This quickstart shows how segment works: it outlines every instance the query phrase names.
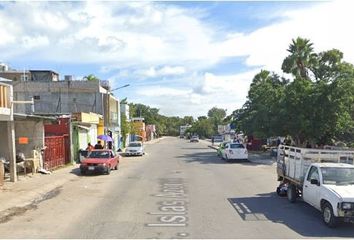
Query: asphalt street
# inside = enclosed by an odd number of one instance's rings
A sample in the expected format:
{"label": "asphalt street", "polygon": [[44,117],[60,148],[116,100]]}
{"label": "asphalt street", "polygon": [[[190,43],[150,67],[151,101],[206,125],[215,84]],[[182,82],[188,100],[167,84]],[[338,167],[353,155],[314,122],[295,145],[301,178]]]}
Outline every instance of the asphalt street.
{"label": "asphalt street", "polygon": [[215,150],[208,147],[205,142],[191,143],[184,139],[168,137],[158,143],[146,146],[146,155],[142,157],[127,157],[123,159],[118,171],[112,171],[110,175],[98,175],[80,176],[78,169],[70,173],[78,176],[47,195],[47,199],[18,214],[8,221],[0,223],[0,238],[161,238],[218,238],[327,238],[354,238],[354,225],[346,223],[335,229],[328,229],[322,222],[320,213],[303,202],[289,203],[286,198],[278,197],[274,192],[277,185],[275,165],[268,161],[243,162],[227,163],[216,156]]}

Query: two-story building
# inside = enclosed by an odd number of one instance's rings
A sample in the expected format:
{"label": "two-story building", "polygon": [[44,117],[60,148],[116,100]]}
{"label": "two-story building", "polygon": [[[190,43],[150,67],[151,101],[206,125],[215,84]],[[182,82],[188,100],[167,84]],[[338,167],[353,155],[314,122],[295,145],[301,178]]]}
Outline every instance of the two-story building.
{"label": "two-story building", "polygon": [[52,75],[47,75],[47,81],[25,81],[14,83],[14,98],[17,100],[28,100],[33,98],[34,102],[34,106],[22,105],[15,106],[14,111],[20,113],[29,113],[33,111],[37,115],[58,116],[65,115],[84,116],[91,115],[90,119],[96,119],[92,123],[81,119],[89,119],[86,117],[77,119],[73,118],[72,142],[74,151],[72,154],[73,160],[78,160],[77,151],[87,147],[87,143],[96,144],[97,140],[92,138],[92,132],[97,132],[97,136],[105,134],[109,135],[114,139],[114,143],[105,143],[107,147],[118,149],[120,134],[120,113],[119,100],[111,94],[108,86],[103,87],[100,81],[77,80],[73,81],[57,81],[53,80]]}

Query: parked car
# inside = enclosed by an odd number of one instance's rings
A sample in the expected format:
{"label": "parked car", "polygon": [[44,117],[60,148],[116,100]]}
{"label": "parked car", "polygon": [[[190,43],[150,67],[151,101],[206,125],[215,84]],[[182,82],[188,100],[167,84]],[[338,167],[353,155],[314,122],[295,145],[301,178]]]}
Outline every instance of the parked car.
{"label": "parked car", "polygon": [[225,144],[224,149],[221,149],[221,157],[227,161],[234,160],[248,160],[248,152],[246,148],[243,144],[239,143],[234,143],[230,142]]}
{"label": "parked car", "polygon": [[137,141],[135,142],[130,142],[125,151],[125,155],[128,156],[134,156],[132,155],[138,156],[136,155],[141,156],[145,154],[143,144],[142,142]]}
{"label": "parked car", "polygon": [[190,142],[199,142],[199,137],[197,136],[192,136],[190,140]]}
{"label": "parked car", "polygon": [[97,150],[90,151],[87,157],[81,162],[80,167],[81,174],[84,175],[90,172],[97,172],[109,174],[112,169],[117,170],[118,170],[118,167],[121,157],[119,154],[115,154],[113,150],[107,149],[102,149],[98,150],[97,148]]}

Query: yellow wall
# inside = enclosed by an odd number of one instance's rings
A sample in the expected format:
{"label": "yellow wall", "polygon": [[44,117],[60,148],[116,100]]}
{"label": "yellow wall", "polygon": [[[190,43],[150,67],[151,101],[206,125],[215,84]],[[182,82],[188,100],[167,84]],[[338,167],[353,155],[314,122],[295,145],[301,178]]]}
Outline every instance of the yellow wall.
{"label": "yellow wall", "polygon": [[145,123],[141,121],[136,121],[134,122],[133,123],[134,129],[138,131],[138,135],[142,137],[144,142],[146,139]]}
{"label": "yellow wall", "polygon": [[104,122],[103,118],[100,118],[99,121],[97,128],[97,135],[104,135]]}

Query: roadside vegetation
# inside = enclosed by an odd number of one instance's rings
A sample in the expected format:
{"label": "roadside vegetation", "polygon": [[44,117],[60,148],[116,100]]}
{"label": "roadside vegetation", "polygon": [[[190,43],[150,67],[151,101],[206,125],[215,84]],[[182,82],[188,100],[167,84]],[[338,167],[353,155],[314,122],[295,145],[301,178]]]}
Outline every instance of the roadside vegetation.
{"label": "roadside vegetation", "polygon": [[241,109],[235,110],[231,116],[231,121],[235,122],[238,128],[247,134],[262,138],[273,136],[290,136],[295,140],[296,144],[300,145],[307,141],[317,144],[332,144],[336,141],[341,141],[353,146],[354,136],[354,65],[343,61],[343,54],[340,50],[334,49],[318,53],[314,52],[312,43],[308,39],[296,38],[290,45],[288,50],[289,54],[284,60],[282,66],[283,73],[289,74],[289,78],[284,78],[273,72],[263,70],[254,77],[248,93],[248,99]]}
{"label": "roadside vegetation", "polygon": [[302,145],[309,140],[312,144],[325,145],[340,141],[354,147],[354,65],[343,60],[343,53],[339,50],[333,49],[318,53],[314,52],[313,45],[310,40],[298,37],[292,41],[287,50],[289,54],[282,63],[282,73],[278,74],[267,70],[263,70],[254,76],[248,94],[247,99],[242,108],[234,111],[226,117],[226,110],[214,107],[208,111],[207,116],[201,116],[194,120],[192,116],[178,117],[167,117],[159,114],[159,109],[140,104],[130,104],[131,116],[135,117],[144,116],[146,124],[155,124],[159,136],[166,135],[179,136],[179,125],[192,125],[186,133],[197,134],[202,138],[209,137],[217,133],[217,125],[230,123],[235,126],[237,133],[241,131],[247,135],[251,135],[257,138],[265,138],[273,136],[289,136],[295,141],[296,145]]}

